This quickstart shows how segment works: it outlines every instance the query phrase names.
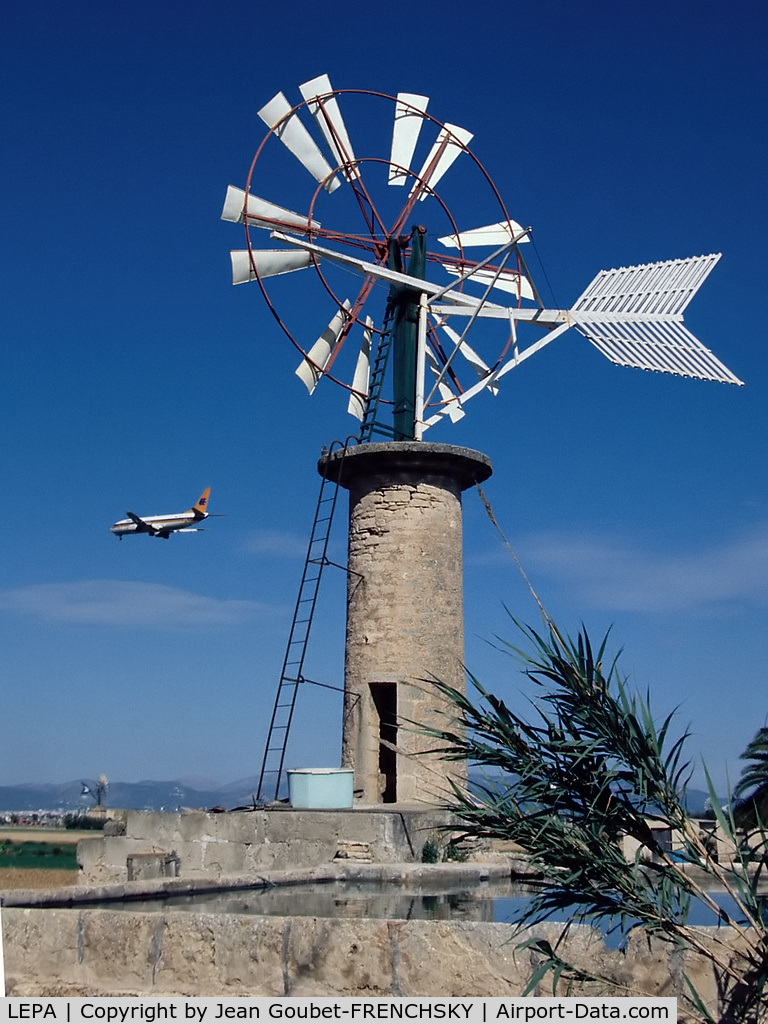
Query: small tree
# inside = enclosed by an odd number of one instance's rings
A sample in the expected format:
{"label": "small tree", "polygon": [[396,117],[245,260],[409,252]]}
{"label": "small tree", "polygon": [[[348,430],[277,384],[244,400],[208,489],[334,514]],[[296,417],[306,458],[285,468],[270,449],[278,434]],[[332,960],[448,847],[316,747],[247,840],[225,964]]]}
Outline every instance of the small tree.
{"label": "small tree", "polygon": [[760,822],[768,820],[766,814],[768,810],[768,727],[762,727],[755,735],[741,755],[742,759],[749,762],[743,769],[734,791],[734,798],[738,800],[734,810],[737,822],[744,828],[759,831]]}
{"label": "small tree", "polygon": [[[516,623],[530,650],[505,645],[522,660],[524,673],[537,689],[526,719],[472,678],[478,702],[443,684],[436,684],[456,710],[443,729],[428,730],[438,742],[434,752],[489,770],[486,782],[467,793],[454,785],[446,805],[461,821],[467,836],[512,839],[523,847],[540,879],[536,892],[516,923],[522,928],[566,913],[571,921],[562,928],[561,940],[573,922],[597,923],[626,936],[636,928],[675,947],[694,951],[709,960],[716,971],[721,998],[718,1010],[708,1008],[688,978],[692,1018],[708,1022],[754,1022],[768,1020],[768,944],[762,896],[757,892],[761,869],[750,862],[750,852],[739,846],[732,811],[720,809],[710,781],[710,793],[719,826],[735,852],[732,865],[719,864],[684,801],[690,766],[682,758],[687,734],[671,739],[672,715],[657,726],[647,700],[631,693],[614,660],[604,669],[607,636],[595,651],[584,628],[573,642],[548,619],[541,633]],[[554,988],[559,981],[587,980],[591,977],[565,961],[555,947],[541,938],[520,942],[540,955],[540,965],[531,977],[528,992],[550,971]],[[734,931],[705,935],[688,924],[691,903],[699,901]],[[731,897],[738,911],[730,915],[708,891],[714,883]],[[653,825],[670,829],[679,849],[673,856]],[[624,837],[633,837],[638,848],[633,861],[626,858]],[[762,858],[766,852],[766,834],[760,830]]]}

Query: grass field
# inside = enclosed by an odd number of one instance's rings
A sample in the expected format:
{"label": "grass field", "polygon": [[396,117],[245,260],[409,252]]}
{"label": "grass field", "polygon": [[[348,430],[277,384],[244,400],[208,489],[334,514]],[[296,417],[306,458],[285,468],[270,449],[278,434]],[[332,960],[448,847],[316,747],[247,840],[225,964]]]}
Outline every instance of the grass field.
{"label": "grass field", "polygon": [[76,852],[76,846],[72,844],[46,841],[31,841],[16,842],[4,837],[0,842],[0,869],[38,869],[77,870]]}
{"label": "grass field", "polygon": [[92,837],[99,834],[91,831],[45,828],[29,826],[25,827],[15,826],[0,826],[0,842],[9,838],[12,842],[41,841],[61,844],[74,845],[82,838]]}
{"label": "grass field", "polygon": [[5,827],[0,829],[0,889],[48,888],[76,884],[77,878],[76,845],[79,839],[93,833],[62,829]]}
{"label": "grass field", "polygon": [[77,883],[78,874],[76,870],[64,870],[41,868],[26,869],[22,868],[0,868],[0,890],[15,889],[29,889],[52,888],[63,886],[73,885]]}

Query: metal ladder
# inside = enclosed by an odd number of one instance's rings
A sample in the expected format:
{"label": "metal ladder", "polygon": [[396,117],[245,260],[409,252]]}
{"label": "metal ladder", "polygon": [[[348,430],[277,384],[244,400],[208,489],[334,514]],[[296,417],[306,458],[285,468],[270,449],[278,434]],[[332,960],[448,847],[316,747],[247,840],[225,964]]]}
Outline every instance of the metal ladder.
{"label": "metal ladder", "polygon": [[339,490],[339,479],[351,438],[344,442],[334,440],[327,455],[341,450],[341,465],[335,482],[323,476],[321,484],[308,548],[266,742],[255,801],[262,804],[265,791],[269,786],[268,779],[274,776],[274,795],[270,798],[277,801],[282,777],[287,744],[299,686],[302,682],[311,682],[303,677],[303,668],[323,570],[328,565],[336,565],[327,558],[328,542]]}
{"label": "metal ladder", "polygon": [[373,433],[378,433],[393,439],[395,435],[394,427],[377,422],[376,418],[392,343],[392,322],[394,313],[388,305],[381,334],[376,347],[376,353],[372,364],[369,388],[359,434],[359,443],[366,443],[370,441]]}

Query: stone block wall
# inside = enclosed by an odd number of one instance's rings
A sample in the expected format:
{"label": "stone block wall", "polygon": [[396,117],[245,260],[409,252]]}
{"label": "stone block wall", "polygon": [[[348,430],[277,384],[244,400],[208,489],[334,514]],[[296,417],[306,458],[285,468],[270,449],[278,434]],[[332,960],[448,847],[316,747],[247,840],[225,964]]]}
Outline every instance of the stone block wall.
{"label": "stone block wall", "polygon": [[436,678],[462,692],[464,687],[464,654],[461,493],[491,475],[490,459],[478,452],[448,445],[406,441],[360,445],[321,460],[319,472],[349,490],[348,587],[342,765],[354,769],[355,798],[362,804],[439,804],[450,791],[449,778],[466,785],[466,766],[424,753],[435,745],[420,729],[446,726],[445,712],[451,711],[431,682]]}
{"label": "stone block wall", "polygon": [[143,857],[173,858],[177,878],[218,878],[300,867],[309,868],[330,863],[352,845],[367,849],[371,860],[381,864],[419,862],[425,841],[441,825],[451,821],[447,814],[434,810],[295,810],[289,808],[216,814],[204,812],[180,813],[125,811],[125,835],[82,839],[77,848],[81,884],[98,885],[128,882],[129,878],[129,859],[134,866]]}
{"label": "stone block wall", "polygon": [[408,725],[445,726],[448,709],[429,680],[434,676],[460,690],[464,690],[461,501],[457,486],[375,480],[376,486],[350,491],[349,564],[350,568],[345,669],[347,714],[343,736],[342,764],[355,767],[355,789],[363,803],[381,802],[385,780],[380,777],[380,712],[373,699],[374,688],[393,687],[392,709],[398,720],[394,759],[397,802],[436,802],[447,797],[446,776],[449,770],[462,781],[458,767],[423,755],[435,742]]}
{"label": "stone block wall", "polygon": [[[185,995],[190,996],[510,996],[522,994],[537,960],[531,950],[517,950],[508,925],[470,922],[261,917],[228,914],[162,913],[96,910],[11,908],[2,911],[7,992],[9,996]],[[717,992],[710,965],[699,957],[638,939],[624,952],[606,949],[600,934],[587,926],[573,926],[560,952],[579,967],[603,974],[626,987],[623,994],[684,997],[683,972],[689,974],[710,1006],[716,1006]],[[605,986],[579,984],[571,995],[618,994]],[[536,934],[555,942],[563,926],[549,925],[537,927]],[[534,995],[552,995],[550,980],[540,983]]]}

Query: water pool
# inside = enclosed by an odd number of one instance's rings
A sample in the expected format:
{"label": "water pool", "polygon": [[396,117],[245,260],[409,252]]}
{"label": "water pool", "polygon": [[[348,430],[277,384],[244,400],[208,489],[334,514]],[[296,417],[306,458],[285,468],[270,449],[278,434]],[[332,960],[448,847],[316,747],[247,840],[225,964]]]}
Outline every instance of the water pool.
{"label": "water pool", "polygon": [[[204,913],[291,917],[350,918],[469,921],[512,923],[518,919],[535,890],[533,886],[511,881],[488,881],[469,886],[423,882],[411,883],[334,881],[323,883],[317,882],[158,897],[115,900],[79,905],[83,907],[133,911],[184,911]],[[715,914],[701,904],[693,902],[689,922],[695,925],[714,925],[718,923]],[[724,893],[712,893],[713,897],[728,912],[735,914],[736,910],[732,899]],[[552,920],[568,920],[566,911],[562,916]]]}

